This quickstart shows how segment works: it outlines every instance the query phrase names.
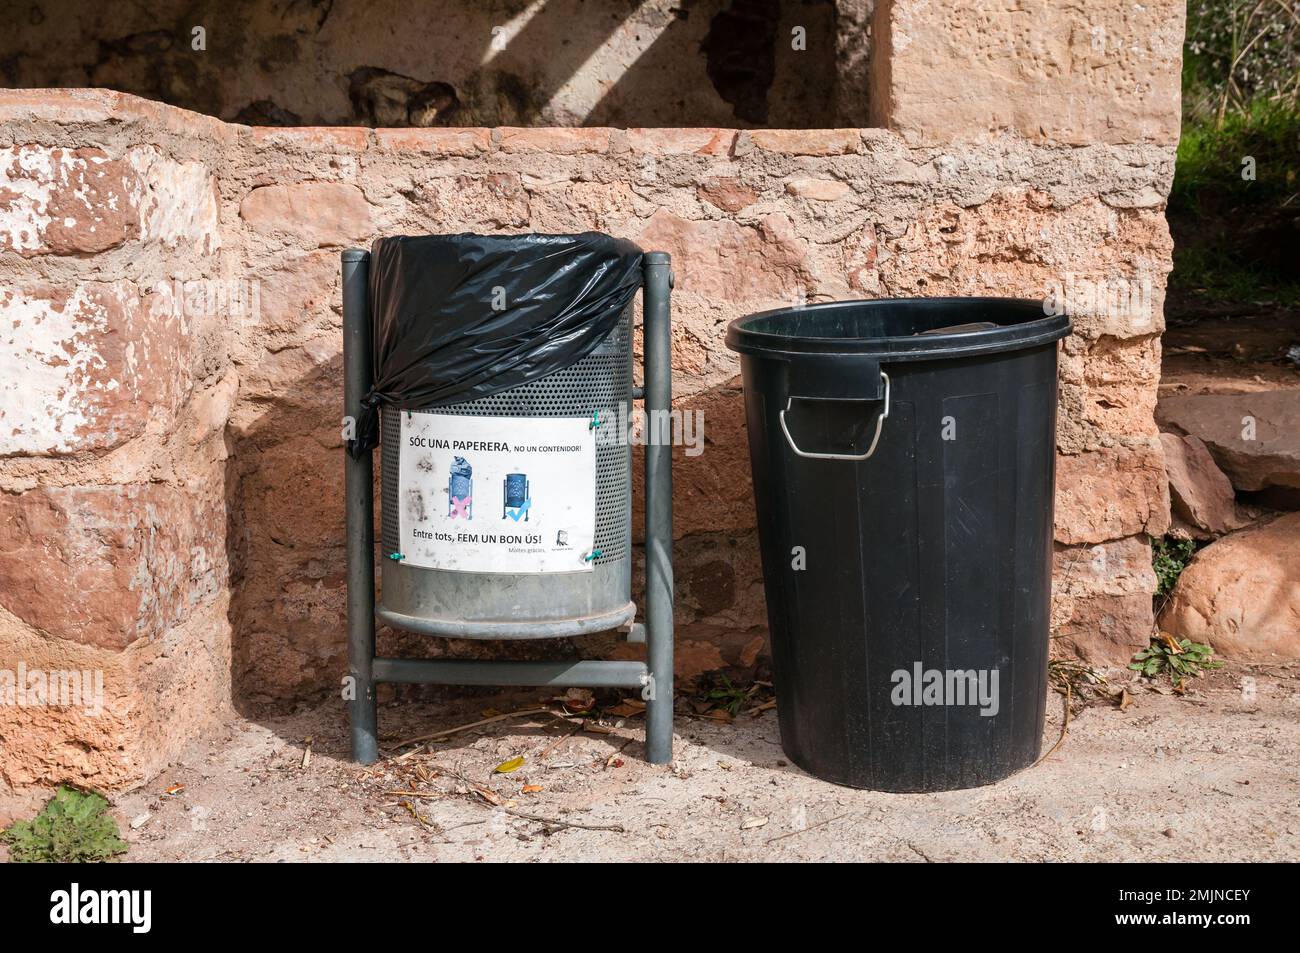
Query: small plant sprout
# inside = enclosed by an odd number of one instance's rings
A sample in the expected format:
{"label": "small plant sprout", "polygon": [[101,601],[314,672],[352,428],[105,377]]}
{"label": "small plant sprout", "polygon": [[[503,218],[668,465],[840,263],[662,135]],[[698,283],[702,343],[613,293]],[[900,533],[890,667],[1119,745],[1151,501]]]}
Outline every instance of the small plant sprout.
{"label": "small plant sprout", "polygon": [[117,823],[108,812],[108,802],[99,794],[62,785],[38,815],[30,821],[19,821],[0,833],[0,840],[8,844],[13,862],[42,862],[62,863],[105,862],[128,850],[128,845],[120,839]]}
{"label": "small plant sprout", "polygon": [[1202,678],[1206,671],[1222,667],[1223,663],[1213,659],[1213,649],[1209,644],[1191,642],[1188,638],[1178,639],[1166,632],[1160,632],[1148,648],[1135,654],[1132,661],[1127,667],[1150,679],[1157,679],[1163,673],[1167,673],[1176,690],[1184,691],[1186,678]]}
{"label": "small plant sprout", "polygon": [[1193,539],[1181,539],[1171,536],[1161,538],[1151,538],[1152,554],[1152,566],[1157,579],[1157,589],[1155,595],[1157,600],[1166,597],[1172,590],[1179,577],[1196,552],[1197,544]]}

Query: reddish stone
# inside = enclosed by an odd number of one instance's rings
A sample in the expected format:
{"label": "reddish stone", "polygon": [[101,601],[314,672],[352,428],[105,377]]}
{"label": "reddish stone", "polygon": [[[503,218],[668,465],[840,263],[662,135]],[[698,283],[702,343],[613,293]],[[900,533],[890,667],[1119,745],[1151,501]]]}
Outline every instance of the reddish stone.
{"label": "reddish stone", "polygon": [[113,448],[142,433],[151,420],[170,421],[189,385],[188,334],[168,285],[160,286],[156,294],[143,299],[131,282],[88,282],[67,291],[46,285],[0,292],[0,345],[7,356],[0,365],[10,370],[0,377],[0,454],[46,455]]}
{"label": "reddish stone", "polygon": [[28,144],[0,151],[0,250],[14,251],[25,257],[48,254],[64,255],[93,254],[121,245],[140,234],[140,219],[136,196],[143,191],[139,176],[126,160],[109,158],[101,149],[85,148],[70,150]]}
{"label": "reddish stone", "polygon": [[[253,143],[260,148],[287,148],[305,151],[365,151],[368,147],[369,129],[358,127],[270,127],[259,126],[250,128]],[[387,132],[408,132],[417,130],[376,130],[377,135]]]}
{"label": "reddish stone", "polygon": [[853,197],[855,193],[850,186],[837,180],[812,178],[797,178],[786,182],[786,192],[791,195],[815,201],[834,201]]}
{"label": "reddish stone", "polygon": [[1182,573],[1160,618],[1161,628],[1180,638],[1212,645],[1217,652],[1228,657],[1261,658],[1276,656],[1300,659],[1300,513],[1291,513],[1223,537],[1198,552]]}
{"label": "reddish stone", "polygon": [[292,184],[263,186],[255,189],[246,196],[240,206],[240,216],[257,232],[268,235],[281,235],[314,247],[346,245],[369,237],[372,231],[371,208],[360,189],[354,186],[335,182],[308,181]]}
{"label": "reddish stone", "polygon": [[193,489],[156,484],[132,484],[120,486],[42,487],[19,494],[0,494],[0,604],[17,617],[52,638],[119,650],[141,639],[154,639],[186,619],[195,607],[220,595],[226,584],[226,521],[220,469],[215,469]]}
{"label": "reddish stone", "polygon": [[1160,438],[1164,451],[1174,514],[1202,535],[1219,536],[1245,525],[1249,521],[1238,518],[1232,484],[1215,463],[1205,444],[1196,437],[1162,433]]}
{"label": "reddish stone", "polygon": [[398,128],[375,130],[376,142],[381,150],[392,152],[411,152],[450,156],[470,157],[491,151],[491,131],[483,128]]}
{"label": "reddish stone", "polygon": [[857,153],[861,140],[861,132],[856,129],[821,129],[817,130],[769,129],[765,130],[751,130],[747,133],[754,146],[763,151],[794,155],[823,156]]}
{"label": "reddish stone", "polygon": [[1161,454],[1152,450],[1106,449],[1076,454],[1061,454],[1057,456],[1055,534],[1057,541],[1069,544],[1104,542],[1145,532],[1158,536],[1168,530],[1170,509],[1167,482]]}
{"label": "reddish stone", "polygon": [[1254,491],[1275,487],[1300,488],[1300,390],[1280,389],[1236,394],[1192,394],[1167,397],[1160,400],[1155,414],[1162,424],[1181,433],[1193,434],[1203,442],[1234,486],[1241,490]]}
{"label": "reddish stone", "polygon": [[632,151],[660,155],[694,154],[699,155],[724,156],[729,154],[736,137],[735,130],[703,127],[699,128],[632,128],[627,130],[627,142]]}
{"label": "reddish stone", "polygon": [[556,154],[602,153],[609,151],[612,130],[605,128],[528,128],[504,127],[498,130],[498,142],[503,152],[542,152]]}
{"label": "reddish stone", "polygon": [[879,248],[876,232],[873,225],[867,224],[843,246],[843,266],[848,278],[848,285],[853,291],[872,296],[879,295],[881,286],[878,268]]}
{"label": "reddish stone", "polygon": [[1072,602],[1068,618],[1054,630],[1058,645],[1092,664],[1120,666],[1127,664],[1135,653],[1149,644],[1154,624],[1151,596],[1146,592],[1115,595],[1099,594]]}
{"label": "reddish stone", "polygon": [[793,232],[784,216],[766,216],[756,227],[738,224],[729,220],[690,221],[661,208],[651,218],[637,239],[641,247],[667,251],[672,255],[678,290],[720,301],[766,303],[775,298],[793,298],[806,289],[808,282],[805,264],[806,246]]}
{"label": "reddish stone", "polygon": [[729,213],[735,213],[753,204],[759,197],[757,193],[734,177],[714,177],[707,180],[697,188],[697,195],[703,200]]}
{"label": "reddish stone", "polygon": [[278,267],[259,278],[258,311],[257,325],[275,334],[298,332],[303,328],[331,317],[330,304],[338,295],[341,282],[339,254],[335,251],[326,250],[285,257],[275,263]]}

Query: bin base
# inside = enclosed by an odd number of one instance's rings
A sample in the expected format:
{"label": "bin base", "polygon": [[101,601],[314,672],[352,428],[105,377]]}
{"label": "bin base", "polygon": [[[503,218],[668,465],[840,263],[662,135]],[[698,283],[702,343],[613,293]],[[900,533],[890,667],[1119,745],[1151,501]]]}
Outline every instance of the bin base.
{"label": "bin base", "polygon": [[379,607],[376,618],[388,625],[421,634],[457,638],[491,640],[545,639],[576,636],[608,631],[630,623],[635,618],[636,608],[635,602],[629,602],[618,609],[590,616],[540,622],[502,621],[469,621],[446,618],[415,617]]}
{"label": "bin base", "polygon": [[995,774],[955,777],[932,777],[923,781],[908,782],[893,778],[870,779],[818,766],[784,743],[783,739],[782,749],[789,761],[801,770],[819,780],[849,788],[899,794],[918,793],[935,793],[943,791],[960,790],[989,786],[1006,780],[1033,766],[1040,758],[1040,749],[1035,750],[1031,759],[1025,763],[1008,768]]}

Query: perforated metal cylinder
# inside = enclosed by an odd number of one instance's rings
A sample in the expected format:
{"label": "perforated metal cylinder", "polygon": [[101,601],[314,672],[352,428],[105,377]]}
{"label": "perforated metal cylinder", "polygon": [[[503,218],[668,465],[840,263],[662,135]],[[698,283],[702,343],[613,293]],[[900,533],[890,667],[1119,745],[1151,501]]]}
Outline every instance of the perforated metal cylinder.
{"label": "perforated metal cylinder", "polygon": [[[631,621],[636,611],[631,599],[631,452],[626,439],[600,439],[596,443],[595,548],[599,552],[590,571],[534,574],[480,573],[420,568],[381,558],[381,595],[377,612],[381,620],[397,627],[428,634],[469,638],[549,638],[607,630]],[[433,413],[487,417],[598,417],[611,428],[632,405],[631,305],[618,325],[591,355],[542,379],[485,398],[412,414]],[[400,416],[405,410],[387,410],[383,412],[381,460],[382,497],[381,536],[384,554],[399,550],[399,492]]]}

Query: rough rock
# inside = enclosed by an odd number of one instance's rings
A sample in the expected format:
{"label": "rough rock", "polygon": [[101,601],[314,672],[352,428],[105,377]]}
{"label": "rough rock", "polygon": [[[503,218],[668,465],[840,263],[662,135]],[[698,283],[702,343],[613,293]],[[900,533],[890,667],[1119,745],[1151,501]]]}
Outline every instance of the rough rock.
{"label": "rough rock", "polygon": [[[673,408],[681,415],[683,437],[693,437],[694,446],[677,445],[673,446],[674,511],[673,516],[674,536],[679,538],[696,533],[751,531],[755,524],[747,434],[741,383],[738,376],[725,384],[689,398],[678,400]],[[633,492],[636,499],[643,499],[644,472],[642,466],[633,466]],[[633,533],[637,542],[643,539],[644,514],[637,507],[633,517]]]}
{"label": "rough rock", "polygon": [[697,195],[703,200],[726,212],[735,213],[755,203],[760,198],[754,190],[733,177],[712,177],[697,188]]}
{"label": "rough rock", "polygon": [[268,185],[256,188],[245,197],[240,207],[240,216],[257,232],[268,235],[290,236],[313,247],[340,246],[369,237],[371,230],[370,207],[360,190],[354,186],[335,182],[309,181],[300,183]]}
{"label": "rough rock", "polygon": [[1149,644],[1153,623],[1152,599],[1146,592],[1121,595],[1098,595],[1071,603],[1067,617],[1056,626],[1057,646],[1097,666],[1121,666],[1127,664],[1135,653]]}
{"label": "rough rock", "polygon": [[111,159],[103,150],[91,148],[65,149],[29,144],[0,150],[0,250],[14,251],[25,257],[48,254],[60,255],[93,254],[114,248],[139,235],[140,227],[139,200],[144,187],[138,172],[127,159]]}
{"label": "rough rock", "polygon": [[69,289],[44,284],[0,290],[0,458],[11,454],[50,455],[114,448],[143,432],[151,420],[169,422],[187,389],[189,333],[168,284],[158,286],[156,295],[142,296],[134,282],[84,282]]}
{"label": "rough rock", "polygon": [[1162,433],[1160,437],[1164,452],[1174,515],[1202,538],[1216,537],[1240,528],[1250,522],[1238,516],[1232,484],[1215,463],[1205,444],[1196,437]]}
{"label": "rough rock", "polygon": [[828,179],[799,178],[790,180],[786,184],[786,191],[794,196],[815,201],[835,201],[853,196],[853,189],[848,185],[840,181]]}
{"label": "rough rock", "polygon": [[0,604],[16,617],[52,637],[105,648],[122,649],[141,639],[157,638],[185,620],[196,606],[215,599],[227,584],[225,504],[220,495],[220,469],[201,477],[208,490],[152,484],[119,486],[43,487],[19,494],[0,494]]}
{"label": "rough rock", "polygon": [[1160,400],[1155,414],[1161,426],[1185,434],[1191,434],[1203,441],[1219,466],[1238,490],[1255,491],[1275,487],[1300,488],[1300,390],[1276,390],[1236,394],[1197,394],[1166,397]]}
{"label": "rough rock", "polygon": [[725,300],[741,300],[767,297],[793,299],[806,285],[806,243],[794,234],[788,219],[781,215],[766,216],[755,228],[728,221],[690,221],[663,210],[654,213],[637,239],[642,247],[667,251],[672,255],[677,281],[693,294]]}
{"label": "rough rock", "polygon": [[1057,545],[1054,554],[1053,595],[1051,626],[1060,646],[1097,665],[1126,665],[1134,652],[1148,643],[1153,617],[1151,595],[1157,585],[1151,562],[1151,548],[1144,534],[1110,542],[1078,546]]}
{"label": "rough rock", "polygon": [[1062,543],[1073,544],[1103,542],[1144,532],[1162,536],[1169,526],[1169,497],[1164,465],[1156,445],[1148,449],[1104,449],[1078,454],[1062,454],[1057,457],[1055,538]]}
{"label": "rough rock", "polygon": [[1300,659],[1300,513],[1291,513],[1223,537],[1198,552],[1179,577],[1167,606],[1160,615],[1160,627],[1176,636],[1212,645],[1217,653],[1229,657],[1264,658],[1274,655]]}

